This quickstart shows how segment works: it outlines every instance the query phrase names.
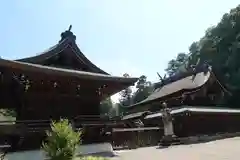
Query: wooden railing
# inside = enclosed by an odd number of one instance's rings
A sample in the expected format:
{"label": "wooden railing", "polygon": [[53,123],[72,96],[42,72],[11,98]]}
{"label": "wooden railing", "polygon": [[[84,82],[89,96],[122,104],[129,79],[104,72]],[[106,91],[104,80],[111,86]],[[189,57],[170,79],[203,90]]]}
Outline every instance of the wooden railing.
{"label": "wooden railing", "polygon": [[[9,121],[0,121],[0,128],[5,128],[8,130],[18,130],[20,133],[22,129],[23,132],[46,132],[44,131],[50,129],[50,126],[51,120],[21,120],[15,121],[11,120]],[[120,121],[112,120],[105,118],[99,117],[101,116],[95,116],[87,115],[85,116],[80,116],[73,120],[70,120],[70,124],[71,122],[73,126],[76,130],[82,129],[80,128],[93,127],[102,128],[111,127],[123,126],[124,123]]]}
{"label": "wooden railing", "polygon": [[159,142],[163,134],[163,129],[158,127],[142,127],[138,128],[113,128],[112,135],[112,142],[113,146],[115,149],[119,149],[128,148],[128,149],[146,146],[150,146],[157,145]]}
{"label": "wooden railing", "polygon": [[[163,133],[162,128],[156,127],[144,127],[130,128],[124,127],[125,122],[116,120],[112,120],[102,119],[96,116],[81,116],[74,120],[73,121],[73,127],[77,130],[84,128],[87,132],[86,139],[90,141],[95,138],[92,138],[91,139],[92,133],[94,137],[103,129],[105,133],[101,133],[99,139],[104,140],[111,141],[115,149],[116,148],[120,147],[123,148],[125,147],[130,148],[135,148],[139,146],[156,145],[160,140]],[[26,120],[24,121],[4,121],[0,122],[0,127],[9,127],[9,130],[16,130],[14,131],[9,131],[10,135],[8,136],[28,136],[27,132],[28,133],[41,133],[43,136],[46,130],[50,129],[50,120]],[[40,134],[36,134],[37,137]]]}

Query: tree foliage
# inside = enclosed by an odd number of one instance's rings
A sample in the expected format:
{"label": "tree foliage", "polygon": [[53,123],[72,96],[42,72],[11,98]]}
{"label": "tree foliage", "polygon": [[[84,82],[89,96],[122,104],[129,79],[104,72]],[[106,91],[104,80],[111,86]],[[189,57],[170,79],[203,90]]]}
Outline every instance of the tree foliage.
{"label": "tree foliage", "polygon": [[184,64],[188,59],[188,55],[185,53],[179,53],[176,58],[177,59],[173,59],[168,62],[168,66],[165,70],[169,76],[171,76],[175,74],[179,70],[182,65],[184,65]]}
{"label": "tree foliage", "polygon": [[[206,62],[212,66],[213,70],[217,77],[227,88],[231,92],[231,96],[226,98],[225,101],[228,104],[232,106],[238,106],[240,102],[237,99],[240,92],[240,62],[239,64],[240,55],[240,5],[239,5],[228,13],[224,14],[220,22],[215,26],[211,27],[207,29],[204,36],[198,41],[191,44],[189,49],[190,55],[188,62],[191,66],[191,64],[197,64],[195,63],[201,64]],[[171,74],[176,71],[175,66],[177,66],[175,63],[172,68],[171,65],[169,70],[167,67],[166,71]],[[176,62],[171,60],[170,64]]]}
{"label": "tree foliage", "polygon": [[[148,97],[153,91],[154,88],[151,82],[149,81],[147,81],[147,77],[145,75],[141,75],[136,84],[136,89],[138,89],[134,92],[133,93],[131,88],[128,88],[124,90],[120,93],[120,97],[119,102],[118,104],[115,104],[115,106],[112,110],[112,115],[118,113],[120,116],[125,114],[125,112],[127,112],[129,108],[127,107],[129,106],[142,101]],[[127,74],[125,74],[125,76],[130,76]]]}
{"label": "tree foliage", "polygon": [[110,97],[107,98],[101,102],[100,107],[100,113],[103,115],[108,115],[110,111],[113,107],[113,105],[112,101]]}
{"label": "tree foliage", "polygon": [[[122,106],[127,106],[131,105],[132,101],[131,102],[132,98],[132,91],[131,87],[129,87],[120,92],[120,97],[119,101]],[[129,74],[126,73],[122,76],[127,78],[130,77]]]}
{"label": "tree foliage", "polygon": [[133,103],[137,103],[143,101],[145,99],[151,94],[153,90],[153,86],[151,82],[149,81],[147,81],[147,77],[144,75],[142,75],[139,79],[136,85],[137,90],[133,95]]}

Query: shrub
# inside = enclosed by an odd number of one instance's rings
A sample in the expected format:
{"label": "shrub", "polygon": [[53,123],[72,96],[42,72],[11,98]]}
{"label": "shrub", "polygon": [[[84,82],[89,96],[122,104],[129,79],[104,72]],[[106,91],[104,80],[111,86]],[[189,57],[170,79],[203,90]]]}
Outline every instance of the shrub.
{"label": "shrub", "polygon": [[51,127],[51,131],[46,131],[47,135],[46,142],[43,143],[42,147],[45,153],[47,158],[50,160],[71,160],[73,159],[75,155],[75,151],[77,146],[80,142],[80,137],[82,132],[75,132],[72,127],[68,120],[61,120],[58,122],[52,122]]}

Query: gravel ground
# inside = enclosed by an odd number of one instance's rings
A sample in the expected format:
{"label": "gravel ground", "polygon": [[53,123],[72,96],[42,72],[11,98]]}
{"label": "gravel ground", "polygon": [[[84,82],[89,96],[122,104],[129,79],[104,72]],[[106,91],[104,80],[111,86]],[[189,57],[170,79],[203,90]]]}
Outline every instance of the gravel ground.
{"label": "gravel ground", "polygon": [[[151,147],[141,148],[133,150],[129,150],[117,151],[115,156],[108,159],[113,160],[239,160],[240,150],[240,136],[235,138],[231,138],[222,140],[213,141],[206,143],[187,145],[179,145],[173,146],[166,148]],[[26,153],[20,155],[18,154],[11,154],[6,157],[6,160],[39,160],[39,152],[35,151]]]}
{"label": "gravel ground", "polygon": [[187,160],[239,160],[240,150],[240,137],[235,137],[237,138],[232,138],[221,140],[214,141],[206,143],[187,145],[178,145],[166,148],[162,148],[152,147],[142,148],[134,150],[119,151],[115,157],[111,158],[111,160],[182,160],[180,159]]}

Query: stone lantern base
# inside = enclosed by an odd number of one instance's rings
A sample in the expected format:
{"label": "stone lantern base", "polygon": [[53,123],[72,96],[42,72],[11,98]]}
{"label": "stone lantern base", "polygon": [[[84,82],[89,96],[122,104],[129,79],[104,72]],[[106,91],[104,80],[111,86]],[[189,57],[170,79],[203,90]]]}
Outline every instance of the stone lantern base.
{"label": "stone lantern base", "polygon": [[165,135],[167,136],[163,136],[159,144],[159,145],[164,146],[169,146],[176,143],[180,143],[180,140],[174,135]]}

